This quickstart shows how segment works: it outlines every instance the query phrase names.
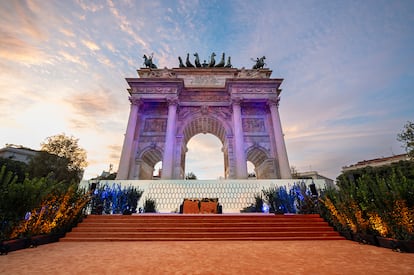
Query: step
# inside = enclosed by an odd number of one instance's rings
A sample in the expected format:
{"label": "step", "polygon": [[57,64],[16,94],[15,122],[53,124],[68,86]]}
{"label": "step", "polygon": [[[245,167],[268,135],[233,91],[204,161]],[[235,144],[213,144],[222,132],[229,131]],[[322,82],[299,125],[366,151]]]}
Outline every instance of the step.
{"label": "step", "polygon": [[334,240],[344,239],[318,215],[265,215],[261,214],[217,215],[188,215],[166,214],[145,214],[143,215],[90,215],[81,223],[70,232],[60,241],[118,241],[171,240]]}
{"label": "step", "polygon": [[312,226],[292,227],[264,227],[242,226],[209,226],[202,226],[198,225],[175,227],[171,225],[164,227],[130,227],[77,227],[72,230],[72,232],[130,232],[134,231],[141,232],[169,232],[173,231],[178,232],[184,232],[188,231],[199,232],[207,231],[218,232],[232,232],[236,231],[243,232],[264,232],[269,230],[274,232],[311,231],[323,230],[328,231],[333,231],[333,228],[329,227]]}

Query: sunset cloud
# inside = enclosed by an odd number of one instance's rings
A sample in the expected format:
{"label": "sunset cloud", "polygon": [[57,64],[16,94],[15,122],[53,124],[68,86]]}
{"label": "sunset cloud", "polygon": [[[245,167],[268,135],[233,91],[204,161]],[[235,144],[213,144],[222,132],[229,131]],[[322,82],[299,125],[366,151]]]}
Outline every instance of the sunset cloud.
{"label": "sunset cloud", "polygon": [[24,40],[17,37],[10,33],[4,32],[0,30],[0,58],[8,60],[12,62],[17,62],[25,64],[35,64],[48,63],[49,61],[46,54],[41,50],[37,47],[32,45]]}
{"label": "sunset cloud", "polygon": [[84,67],[88,67],[87,63],[83,60],[77,55],[68,53],[69,52],[63,51],[59,51],[58,53],[62,58],[63,56],[64,60],[74,63],[75,63]]}
{"label": "sunset cloud", "polygon": [[86,46],[86,47],[92,51],[96,51],[101,49],[100,48],[95,42],[87,40],[82,40],[82,44]]}

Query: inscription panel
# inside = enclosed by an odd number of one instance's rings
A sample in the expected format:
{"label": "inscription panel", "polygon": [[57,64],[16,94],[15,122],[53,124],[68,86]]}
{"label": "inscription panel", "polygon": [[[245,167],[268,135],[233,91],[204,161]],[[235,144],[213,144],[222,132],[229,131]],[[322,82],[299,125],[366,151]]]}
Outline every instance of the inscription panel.
{"label": "inscription panel", "polygon": [[225,87],[225,83],[226,79],[229,76],[206,75],[187,75],[183,77],[184,79],[184,83],[185,87],[207,87],[212,88]]}

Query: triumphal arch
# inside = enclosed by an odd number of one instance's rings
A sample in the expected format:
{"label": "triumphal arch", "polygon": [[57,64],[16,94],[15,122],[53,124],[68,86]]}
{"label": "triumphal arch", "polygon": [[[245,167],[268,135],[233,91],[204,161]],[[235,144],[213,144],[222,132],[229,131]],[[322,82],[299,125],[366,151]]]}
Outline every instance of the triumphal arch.
{"label": "triumphal arch", "polygon": [[291,175],[278,108],[280,99],[282,78],[271,78],[272,71],[262,66],[252,69],[210,66],[184,66],[180,60],[180,68],[158,69],[154,66],[138,69],[138,78],[127,78],[131,103],[129,117],[117,176],[117,180],[147,180],[152,179],[155,164],[162,160],[161,180],[185,179],[185,163],[188,141],[194,136],[200,133],[210,133],[219,138],[222,144],[225,179],[248,179],[247,160],[254,164],[257,179],[290,179]]}

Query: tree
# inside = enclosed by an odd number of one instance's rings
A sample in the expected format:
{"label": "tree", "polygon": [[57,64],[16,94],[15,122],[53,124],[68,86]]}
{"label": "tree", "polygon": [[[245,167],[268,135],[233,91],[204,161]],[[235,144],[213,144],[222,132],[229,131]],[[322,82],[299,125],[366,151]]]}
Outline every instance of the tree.
{"label": "tree", "polygon": [[86,152],[83,148],[79,147],[78,142],[79,139],[74,138],[73,136],[69,137],[64,134],[59,134],[54,136],[48,137],[45,142],[41,143],[41,150],[45,151],[58,156],[66,158],[69,160],[68,167],[71,170],[78,169],[82,169],[86,168],[87,164],[86,157]]}
{"label": "tree", "polygon": [[82,178],[84,169],[87,165],[86,158],[86,151],[78,145],[78,139],[75,139],[73,136],[69,137],[64,134],[60,134],[54,136],[48,137],[45,142],[41,143],[41,152],[36,155],[29,164],[29,172],[32,177],[47,177],[57,181],[64,181],[68,183],[75,181],[79,182]]}
{"label": "tree", "polygon": [[197,176],[192,172],[190,172],[186,174],[185,179],[188,180],[196,180],[197,178]]}
{"label": "tree", "polygon": [[292,179],[299,179],[300,177],[299,173],[296,167],[295,166],[291,166],[291,173]]}
{"label": "tree", "polygon": [[0,166],[1,168],[4,164],[6,166],[8,171],[10,171],[15,174],[18,178],[18,181],[21,182],[23,181],[28,171],[28,164],[25,163],[20,161],[16,161],[12,159],[6,158],[0,158]]}
{"label": "tree", "polygon": [[408,155],[410,158],[414,158],[414,123],[409,121],[407,121],[402,132],[397,135],[397,140],[404,143],[403,147],[406,151]]}

